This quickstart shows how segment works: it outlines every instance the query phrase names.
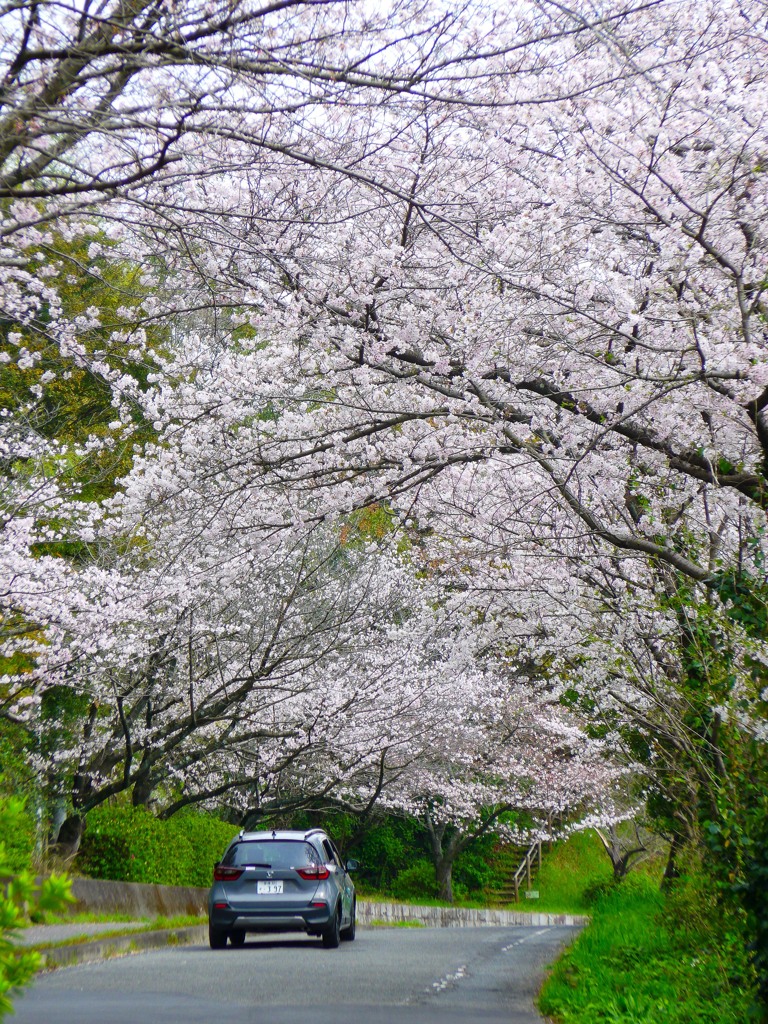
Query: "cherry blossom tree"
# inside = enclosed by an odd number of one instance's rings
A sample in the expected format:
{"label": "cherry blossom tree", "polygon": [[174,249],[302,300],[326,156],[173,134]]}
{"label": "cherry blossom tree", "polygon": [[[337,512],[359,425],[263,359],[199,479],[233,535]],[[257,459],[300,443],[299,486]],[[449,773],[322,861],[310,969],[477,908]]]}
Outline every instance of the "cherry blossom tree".
{"label": "cherry blossom tree", "polygon": [[[763,585],[766,462],[765,247],[766,50],[763,5],[756,0],[660,3],[511,5],[504,13],[473,4],[454,14],[433,3],[417,8],[308,3],[105,7],[101,14],[43,4],[12,12],[7,38],[5,259],[10,352],[23,371],[34,356],[26,335],[36,333],[108,384],[115,412],[109,443],[129,446],[138,422],[152,426],[118,493],[94,517],[44,475],[11,474],[14,505],[8,607],[46,625],[55,642],[23,638],[51,681],[86,615],[51,607],[51,581],[76,570],[45,562],[47,585],[29,559],[56,501],[71,533],[100,550],[110,529],[135,544],[128,573],[96,558],[75,589],[89,613],[112,586],[126,609],[142,581],[141,620],[108,615],[96,632],[119,658],[131,650],[123,634],[140,636],[143,684],[152,678],[154,656],[179,679],[192,651],[223,650],[232,610],[254,602],[241,564],[251,550],[263,551],[270,576],[313,530],[339,530],[356,508],[383,506],[442,607],[465,623],[483,671],[486,658],[548,681],[551,699],[571,700],[573,713],[590,705],[609,742],[631,757],[637,735],[649,737],[651,772],[663,777],[662,758],[690,750],[692,622],[726,622],[742,586]],[[59,312],[58,289],[29,271],[30,255],[57,249],[51,225],[77,235],[99,230],[90,258],[125,260],[144,274],[113,328]],[[728,623],[734,670],[727,687],[705,688],[704,717],[731,715],[742,735],[761,743],[765,733],[761,639]],[[453,793],[482,786],[482,762],[458,752],[429,779],[450,778]],[[10,462],[24,445],[45,468],[52,453],[14,419],[8,430]],[[110,355],[120,343],[150,376],[127,373]],[[105,326],[102,356],[82,335]],[[192,716],[176,683],[167,700]],[[223,566],[238,565],[237,600]],[[189,778],[200,766],[191,752],[184,767]],[[162,345],[146,334],[167,323]],[[699,738],[719,752],[708,724]],[[406,765],[384,760],[404,782]]]}
{"label": "cherry blossom tree", "polygon": [[[406,530],[432,535],[468,577],[508,573],[528,625],[552,612],[535,608],[529,592],[544,600],[542,563],[581,581],[559,594],[564,607],[576,599],[584,612],[610,594],[617,609],[641,589],[656,602],[629,620],[641,630],[636,654],[650,671],[644,640],[656,630],[657,650],[676,642],[679,617],[668,608],[676,574],[692,582],[691,607],[719,593],[730,574],[762,579],[764,476],[765,50],[759,3],[701,5],[681,20],[679,5],[659,4],[526,49],[540,59],[494,80],[493,103],[423,104],[394,142],[373,119],[350,116],[344,124],[382,142],[360,165],[386,190],[324,170],[279,192],[261,166],[254,169],[250,191],[255,225],[236,253],[217,238],[236,235],[222,182],[217,219],[204,225],[205,251],[228,254],[215,264],[217,286],[255,332],[252,350],[223,353],[202,401],[176,387],[185,363],[177,351],[152,410],[159,425],[177,423],[185,405],[200,434],[214,395],[276,408],[278,414],[251,433],[249,465],[240,460],[230,478],[233,490],[266,481],[310,496],[318,519],[374,501],[387,501]],[[730,696],[750,706],[749,735],[764,734],[760,676],[746,666]],[[619,655],[628,639],[618,614],[601,618],[598,637]],[[303,220],[274,214],[279,230],[270,231],[269,214],[287,205],[304,210]],[[673,573],[657,579],[657,563]]]}

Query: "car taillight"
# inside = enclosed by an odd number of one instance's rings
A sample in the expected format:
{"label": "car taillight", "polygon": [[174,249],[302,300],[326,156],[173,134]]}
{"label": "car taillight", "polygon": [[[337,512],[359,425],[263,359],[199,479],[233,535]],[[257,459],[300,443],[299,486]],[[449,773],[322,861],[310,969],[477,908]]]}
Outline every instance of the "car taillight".
{"label": "car taillight", "polygon": [[312,880],[317,881],[327,879],[331,873],[326,866],[319,865],[312,865],[302,868],[296,868],[297,872],[302,879],[307,880]]}
{"label": "car taillight", "polygon": [[227,867],[220,865],[214,865],[213,877],[214,881],[226,882],[230,881],[234,881],[240,878],[243,873],[244,869],[240,867]]}

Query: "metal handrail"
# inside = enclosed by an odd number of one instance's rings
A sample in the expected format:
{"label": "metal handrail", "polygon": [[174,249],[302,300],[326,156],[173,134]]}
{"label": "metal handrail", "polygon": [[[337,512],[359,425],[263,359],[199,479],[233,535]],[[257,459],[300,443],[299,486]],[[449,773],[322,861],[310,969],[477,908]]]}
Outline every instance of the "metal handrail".
{"label": "metal handrail", "polygon": [[[515,903],[519,902],[519,890],[520,884],[523,874],[526,874],[527,890],[531,891],[532,871],[532,864],[535,858],[539,872],[542,864],[542,853],[543,839],[537,839],[529,847],[524,857],[513,876],[513,881],[515,897]],[[554,814],[551,810],[547,817],[547,827],[551,826]]]}
{"label": "metal handrail", "polygon": [[528,890],[531,890],[532,870],[532,864],[535,858],[538,862],[538,869],[541,870],[542,858],[542,840],[536,840],[529,848],[513,876],[513,882],[515,893],[515,902],[519,902],[519,892],[520,882],[524,872],[526,876]]}

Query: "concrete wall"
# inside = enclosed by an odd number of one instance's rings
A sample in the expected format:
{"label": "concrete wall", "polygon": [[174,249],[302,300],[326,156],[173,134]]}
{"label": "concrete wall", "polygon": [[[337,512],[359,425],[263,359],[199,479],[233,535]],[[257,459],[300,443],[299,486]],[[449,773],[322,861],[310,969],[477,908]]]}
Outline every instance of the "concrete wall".
{"label": "concrete wall", "polygon": [[[182,914],[203,915],[207,912],[207,888],[171,886],[74,878],[72,889],[77,901],[76,910],[108,914],[112,913],[127,914],[137,917],[173,916]],[[376,921],[389,924],[412,920],[428,927],[495,926],[526,925],[536,926],[561,925],[583,925],[587,919],[577,915],[546,914],[490,909],[471,909],[448,907],[415,906],[388,902],[374,902],[360,899],[358,903],[358,922],[363,925]]]}
{"label": "concrete wall", "polygon": [[207,888],[171,886],[100,880],[77,877],[72,880],[72,891],[77,901],[74,910],[106,914],[115,913],[143,917],[187,915],[202,915],[207,913]]}
{"label": "concrete wall", "polygon": [[386,902],[372,902],[360,900],[358,904],[358,921],[364,925],[373,921],[391,924],[407,921],[416,921],[427,927],[498,926],[519,926],[584,925],[589,919],[579,915],[532,913],[494,909],[472,909],[468,908],[419,906]]}

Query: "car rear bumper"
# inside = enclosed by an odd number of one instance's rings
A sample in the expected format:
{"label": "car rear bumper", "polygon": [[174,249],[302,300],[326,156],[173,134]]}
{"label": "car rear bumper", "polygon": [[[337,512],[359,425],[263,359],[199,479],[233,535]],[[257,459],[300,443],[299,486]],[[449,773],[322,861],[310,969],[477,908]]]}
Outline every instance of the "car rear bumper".
{"label": "car rear bumper", "polygon": [[245,910],[241,908],[214,908],[209,913],[209,921],[212,927],[219,929],[258,932],[302,931],[309,932],[319,931],[329,923],[331,917],[330,908],[326,907],[309,907],[300,911],[294,910],[278,913],[272,911]]}

